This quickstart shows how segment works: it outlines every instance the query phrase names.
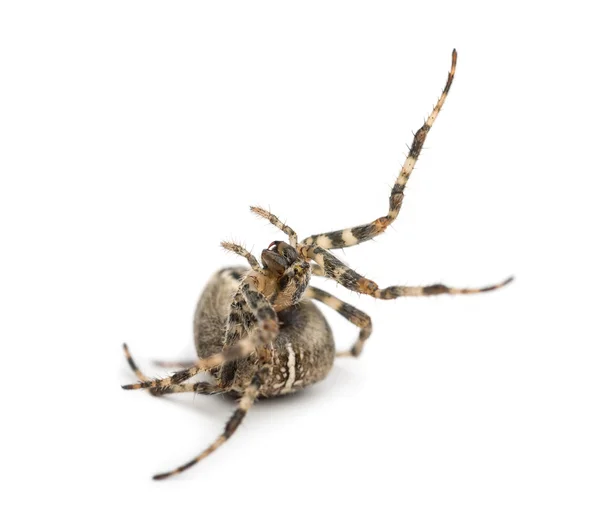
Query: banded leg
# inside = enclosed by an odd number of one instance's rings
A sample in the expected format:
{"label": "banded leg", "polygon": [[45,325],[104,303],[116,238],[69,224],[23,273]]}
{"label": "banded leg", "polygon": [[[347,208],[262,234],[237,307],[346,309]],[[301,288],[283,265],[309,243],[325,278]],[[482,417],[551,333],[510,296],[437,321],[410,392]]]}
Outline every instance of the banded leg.
{"label": "banded leg", "polygon": [[311,236],[300,242],[309,245],[314,243],[326,249],[341,248],[356,245],[371,239],[383,233],[386,229],[397,217],[401,208],[404,196],[404,189],[423,147],[427,136],[445,101],[453,81],[456,67],[457,55],[456,50],[453,50],[451,67],[446,84],[440,97],[433,110],[421,128],[416,132],[408,155],[392,189],[389,201],[389,209],[387,215],[381,217],[370,223],[346,229]]}
{"label": "banded leg", "polygon": [[[229,362],[250,355],[255,348],[255,344],[252,338],[247,337],[242,339],[246,333],[244,326],[244,299],[241,293],[241,284],[232,301],[228,318],[225,336],[225,346],[224,350],[205,359],[200,359],[185,369],[175,372],[171,376],[161,379],[143,379],[139,383],[122,386],[124,389],[167,388],[181,383],[191,378],[200,372],[224,365]],[[224,387],[228,386],[231,382],[225,382]]]}
{"label": "banded leg", "polygon": [[[146,380],[138,383],[122,386],[126,390],[136,389],[163,388],[179,384],[191,378],[202,371],[208,370],[248,356],[259,346],[270,345],[279,332],[279,326],[276,314],[266,297],[257,291],[252,279],[248,279],[242,282],[235,296],[231,306],[225,338],[225,345],[223,351],[195,362],[192,366],[176,372],[170,376],[162,379]],[[243,337],[246,332],[244,325],[247,321],[249,315],[253,315],[258,320],[256,328],[249,336]],[[222,386],[226,387],[230,382],[222,382]]]}
{"label": "banded leg", "polygon": [[158,474],[153,477],[156,480],[161,480],[179,473],[191,467],[212,453],[229,439],[235,432],[256,399],[262,382],[258,374],[253,377],[250,385],[246,388],[237,408],[227,423],[223,433],[207,448],[201,453],[193,459],[171,471],[164,473]]}
{"label": "banded leg", "polygon": [[279,325],[277,315],[273,307],[266,297],[258,291],[252,280],[253,279],[249,279],[241,285],[241,290],[246,304],[252,314],[258,321],[258,334],[260,341],[266,344],[273,342],[279,331]]}
{"label": "banded leg", "polygon": [[329,252],[318,246],[315,245],[308,247],[307,255],[323,268],[326,276],[333,279],[346,288],[359,293],[369,295],[379,299],[388,300],[404,296],[424,296],[446,294],[452,295],[481,293],[498,289],[510,283],[514,277],[510,277],[502,282],[481,288],[454,288],[441,284],[436,284],[422,287],[410,286],[392,286],[382,289],[374,282],[362,276],[347,266]]}
{"label": "banded leg", "polygon": [[228,362],[248,356],[253,352],[259,343],[255,336],[250,336],[241,340],[234,345],[225,349],[221,352],[204,359],[200,359],[192,366],[177,372],[168,377],[162,379],[144,380],[138,383],[121,386],[125,390],[156,388],[164,388],[179,384],[191,378],[201,372],[209,370],[222,365]]}
{"label": "banded leg", "polygon": [[247,250],[243,246],[236,244],[228,242],[222,242],[221,245],[224,249],[235,253],[245,258],[248,262],[252,269],[259,272],[261,268],[256,258]]}
{"label": "banded leg", "polygon": [[[199,382],[197,383],[193,383],[151,388],[147,390],[154,396],[160,396],[165,394],[169,394],[183,392],[193,392],[208,395],[226,393],[229,390],[207,382]],[[127,344],[123,343],[123,348],[128,364],[140,381],[146,381],[150,380],[139,368],[133,359],[128,348]]]}
{"label": "banded leg", "polygon": [[368,315],[349,304],[344,302],[325,291],[315,287],[310,286],[306,291],[304,296],[310,298],[317,300],[330,307],[353,324],[360,328],[359,337],[349,351],[337,352],[336,356],[351,356],[358,357],[362,351],[364,344],[372,332],[372,324],[371,319]]}
{"label": "banded leg", "polygon": [[[228,321],[228,328],[224,345],[225,349],[232,345],[242,335],[240,329],[251,330],[256,324],[256,329],[252,334],[258,337],[258,345],[270,347],[279,332],[279,325],[276,312],[265,296],[258,291],[252,278],[248,278],[241,285],[233,300]],[[223,365],[219,373],[219,382],[224,386],[232,386],[237,367],[237,360],[232,360]],[[231,327],[235,326],[236,331]]]}
{"label": "banded leg", "polygon": [[289,244],[294,248],[298,247],[297,246],[297,235],[294,230],[293,230],[278,219],[279,218],[262,208],[253,206],[254,207],[250,207],[251,211],[260,216],[266,219],[275,226],[289,236]]}

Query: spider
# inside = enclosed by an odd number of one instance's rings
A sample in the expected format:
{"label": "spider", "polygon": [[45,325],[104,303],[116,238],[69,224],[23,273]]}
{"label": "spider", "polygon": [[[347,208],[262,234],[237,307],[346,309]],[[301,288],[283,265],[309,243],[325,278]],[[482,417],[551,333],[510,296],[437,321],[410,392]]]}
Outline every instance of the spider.
{"label": "spider", "polygon": [[[239,398],[235,411],[226,424],[223,433],[206,449],[188,462],[172,470],[152,477],[158,480],[180,473],[194,465],[216,450],[234,434],[255,400],[295,392],[326,377],[336,357],[359,356],[372,331],[372,322],[368,315],[328,293],[309,284],[312,274],[332,279],[347,289],[379,299],[387,300],[407,296],[424,296],[444,294],[474,294],[498,289],[509,283],[512,277],[498,284],[475,289],[454,288],[439,284],[424,286],[392,286],[382,289],[375,282],[360,275],[340,261],[329,251],[359,244],[380,235],[398,216],[403,200],[405,187],[428,134],[448,95],[455,73],[457,54],[453,49],[451,67],[443,92],[423,126],[415,133],[412,145],[391,192],[388,213],[372,222],[351,228],[313,235],[299,242],[296,232],[271,213],[259,207],[250,208],[254,213],[267,220],[287,235],[289,241],[274,241],[261,254],[262,267],[252,254],[240,245],[223,242],[222,247],[245,258],[250,267],[235,267],[222,269],[211,278],[198,302],[194,319],[194,338],[198,360],[165,378],[150,380],[139,369],[133,360],[126,345],[123,346],[128,363],[141,382],[123,386],[124,389],[146,389],[156,396],[174,393],[190,392],[208,395],[226,393]],[[358,338],[349,351],[336,352],[331,329],[313,300],[326,304],[360,329]],[[214,382],[185,382],[201,372],[210,372]]]}

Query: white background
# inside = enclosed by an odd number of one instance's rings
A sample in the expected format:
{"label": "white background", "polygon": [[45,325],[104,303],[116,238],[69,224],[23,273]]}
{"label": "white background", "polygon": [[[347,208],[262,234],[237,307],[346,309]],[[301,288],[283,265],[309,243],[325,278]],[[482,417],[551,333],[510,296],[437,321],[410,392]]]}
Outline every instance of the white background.
{"label": "white background", "polygon": [[[342,510],[465,511],[598,510],[600,506],[600,339],[597,324],[599,185],[597,16],[581,2],[280,2],[105,2],[3,2],[0,11],[0,223],[1,229],[0,340],[3,377],[1,468],[3,510],[216,510]],[[150,364],[153,358],[173,359],[193,355],[191,324],[195,301],[214,270],[240,261],[218,247],[221,240],[236,240],[258,252],[282,234],[247,211],[251,203],[270,208],[302,235],[368,222],[386,213],[389,193],[414,132],[429,112],[444,85],[453,46],[459,51],[455,84],[410,181],[400,218],[382,238],[339,254],[348,264],[381,284],[483,286],[515,274],[516,282],[502,291],[479,296],[406,299],[379,303],[315,278],[318,284],[371,314],[375,330],[360,360],[340,360],[326,381],[296,396],[257,404],[230,442],[195,468],[171,480],[156,483],[149,477],[191,459],[220,433],[235,404],[222,397],[182,396],[162,400],[119,387],[133,381],[120,347],[125,340],[151,376],[166,373]],[[357,332],[328,310],[340,347],[349,347]]]}

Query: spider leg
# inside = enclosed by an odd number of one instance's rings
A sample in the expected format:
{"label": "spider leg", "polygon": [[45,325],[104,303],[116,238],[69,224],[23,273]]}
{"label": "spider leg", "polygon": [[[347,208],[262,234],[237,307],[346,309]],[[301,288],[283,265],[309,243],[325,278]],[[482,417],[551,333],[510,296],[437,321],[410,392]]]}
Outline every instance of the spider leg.
{"label": "spider leg", "polygon": [[[240,286],[233,300],[228,320],[228,327],[224,346],[226,350],[241,337],[242,329],[249,330],[257,323],[256,329],[252,333],[257,339],[257,345],[271,347],[279,331],[279,325],[277,315],[273,307],[265,296],[258,291],[253,278],[247,278]],[[236,372],[237,364],[236,360],[232,360],[222,366],[219,376],[219,380],[223,386],[228,386],[232,384]],[[231,326],[237,326],[235,331]]]}
{"label": "spider leg", "polygon": [[224,363],[245,357],[251,354],[255,349],[257,345],[257,341],[252,336],[243,339],[232,346],[224,349],[223,351],[197,361],[191,366],[182,370],[175,372],[171,376],[160,379],[144,380],[138,383],[121,386],[123,389],[130,390],[134,389],[163,388],[179,384],[191,378],[201,372],[223,365]]}
{"label": "spider leg", "polygon": [[314,245],[308,247],[307,253],[309,258],[313,259],[323,269],[326,276],[333,279],[346,288],[359,293],[369,295],[379,299],[387,300],[405,296],[424,296],[446,294],[456,295],[461,294],[471,294],[491,291],[502,287],[513,281],[513,276],[497,284],[479,288],[454,288],[441,284],[437,284],[425,286],[392,286],[382,289],[373,281],[362,276],[347,266],[329,252],[318,246]]}
{"label": "spider leg", "polygon": [[389,209],[387,215],[381,217],[370,223],[346,229],[313,235],[302,241],[303,244],[316,244],[326,249],[341,248],[356,245],[371,239],[383,233],[386,229],[398,216],[403,200],[405,187],[422,149],[427,136],[445,101],[453,81],[456,67],[457,53],[453,49],[451,69],[448,75],[447,81],[442,93],[433,110],[421,128],[416,132],[408,155],[392,189],[389,201]]}
{"label": "spider leg", "polygon": [[[279,331],[279,326],[276,313],[264,295],[258,292],[252,278],[243,280],[231,304],[223,350],[204,359],[200,359],[189,367],[176,372],[170,376],[162,379],[144,380],[138,383],[121,386],[126,389],[164,388],[179,384],[202,372],[248,356],[253,353],[258,346],[269,345],[273,342]],[[246,332],[244,325],[247,321],[248,313],[252,315],[258,320],[256,328],[249,336],[243,337]],[[220,383],[226,389],[230,383],[230,379],[226,379]]]}
{"label": "spider leg", "polygon": [[212,453],[229,439],[235,432],[256,399],[262,382],[260,377],[257,373],[252,379],[251,383],[244,391],[244,393],[235,411],[225,426],[224,432],[207,448],[195,458],[171,471],[164,473],[158,474],[153,477],[156,480],[161,480],[179,473],[191,467]]}
{"label": "spider leg", "polygon": [[248,262],[252,269],[260,272],[261,268],[256,258],[247,250],[243,246],[236,244],[228,242],[222,242],[221,245],[224,249],[235,253],[245,258]]}
{"label": "spider leg", "polygon": [[349,351],[338,352],[336,356],[351,356],[358,357],[362,351],[364,344],[372,332],[372,324],[371,319],[368,315],[351,305],[342,301],[334,296],[325,291],[311,286],[307,288],[304,296],[319,301],[333,309],[353,324],[360,328],[359,336],[357,340]]}
{"label": "spider leg", "polygon": [[393,299],[404,296],[426,296],[446,294],[453,295],[460,295],[473,294],[491,291],[501,288],[512,282],[514,278],[511,276],[503,281],[488,286],[477,288],[459,288],[449,287],[440,283],[424,286],[392,286],[382,289],[378,289],[373,296],[380,299],[387,300]]}
{"label": "spider leg", "polygon": [[[154,396],[160,396],[165,394],[169,394],[183,392],[193,392],[199,394],[211,395],[214,394],[220,394],[228,391],[228,390],[214,384],[206,382],[199,382],[197,383],[182,384],[157,388],[149,388],[148,391]],[[148,381],[149,379],[139,368],[133,359],[128,348],[127,344],[123,344],[123,349],[125,353],[125,356],[130,367],[136,375],[141,381]]]}
{"label": "spider leg", "polygon": [[266,343],[273,341],[278,333],[279,327],[277,315],[273,307],[266,297],[258,291],[251,278],[241,285],[241,291],[245,299],[247,305],[251,312],[259,323],[259,336],[261,340]]}
{"label": "spider leg", "polygon": [[286,234],[288,235],[290,245],[295,248],[297,247],[297,235],[294,230],[293,230],[282,222],[274,215],[260,207],[252,206],[251,211],[260,216],[266,219],[275,226]]}
{"label": "spider leg", "polygon": [[169,361],[153,360],[152,363],[157,366],[164,368],[183,368],[191,366],[196,362],[194,360],[182,361]]}

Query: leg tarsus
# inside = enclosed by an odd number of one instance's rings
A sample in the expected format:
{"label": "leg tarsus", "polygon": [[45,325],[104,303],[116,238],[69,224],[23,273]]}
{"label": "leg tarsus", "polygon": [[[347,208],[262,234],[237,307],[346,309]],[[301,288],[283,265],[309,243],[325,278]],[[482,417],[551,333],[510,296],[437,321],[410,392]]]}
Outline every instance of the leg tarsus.
{"label": "leg tarsus", "polygon": [[[140,381],[147,381],[150,379],[142,372],[134,361],[131,355],[128,346],[124,342],[122,346],[124,351],[126,359],[130,367]],[[158,389],[149,389],[150,394],[154,396],[160,396]]]}
{"label": "leg tarsus", "polygon": [[257,346],[253,336],[241,340],[234,345],[225,349],[221,352],[197,361],[193,366],[177,372],[168,377],[162,379],[146,380],[138,383],[121,386],[127,390],[154,388],[163,388],[179,384],[191,378],[202,371],[206,371],[221,365],[229,361],[239,359],[251,354]]}
{"label": "leg tarsus", "polygon": [[250,385],[246,388],[243,395],[238,404],[237,408],[226,424],[223,433],[207,448],[201,453],[193,459],[171,471],[155,475],[152,479],[161,480],[182,472],[196,464],[213,452],[223,444],[234,434],[257,397],[262,381],[260,376],[257,373],[253,378]]}
{"label": "leg tarsus", "polygon": [[[207,382],[199,382],[195,383],[191,383],[158,387],[152,387],[148,388],[149,393],[155,396],[161,396],[167,394],[186,392],[192,392],[205,395],[220,394],[229,391],[214,384]],[[133,359],[126,343],[124,343],[123,348],[128,364],[141,382],[147,382],[151,380],[141,371]]]}
{"label": "leg tarsus", "polygon": [[413,286],[393,286],[382,289],[377,289],[373,295],[376,298],[387,300],[405,296],[429,296],[445,294],[452,295],[474,294],[487,292],[499,289],[514,281],[512,276],[499,283],[479,288],[454,288],[441,284],[437,284],[419,287]]}

